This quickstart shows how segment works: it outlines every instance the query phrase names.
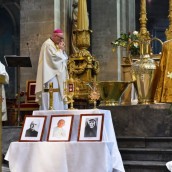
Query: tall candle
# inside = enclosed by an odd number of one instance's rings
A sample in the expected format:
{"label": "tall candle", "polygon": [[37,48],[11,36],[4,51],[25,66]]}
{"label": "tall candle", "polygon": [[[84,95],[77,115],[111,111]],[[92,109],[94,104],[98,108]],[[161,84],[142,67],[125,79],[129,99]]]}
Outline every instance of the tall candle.
{"label": "tall candle", "polygon": [[169,0],[169,10],[172,10],[172,0]]}
{"label": "tall candle", "polygon": [[146,0],[141,0],[141,13],[146,13]]}
{"label": "tall candle", "polygon": [[78,3],[78,14],[77,29],[80,30],[88,30],[89,27],[88,20],[87,5],[86,0],[79,0]]}

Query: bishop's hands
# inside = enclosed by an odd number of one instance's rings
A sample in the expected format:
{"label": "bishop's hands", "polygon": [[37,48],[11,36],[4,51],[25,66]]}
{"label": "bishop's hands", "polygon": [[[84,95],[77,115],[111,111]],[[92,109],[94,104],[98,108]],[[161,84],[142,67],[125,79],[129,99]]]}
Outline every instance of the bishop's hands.
{"label": "bishop's hands", "polygon": [[59,49],[61,49],[63,51],[65,51],[65,45],[64,41],[61,41],[61,43],[60,41],[58,45]]}

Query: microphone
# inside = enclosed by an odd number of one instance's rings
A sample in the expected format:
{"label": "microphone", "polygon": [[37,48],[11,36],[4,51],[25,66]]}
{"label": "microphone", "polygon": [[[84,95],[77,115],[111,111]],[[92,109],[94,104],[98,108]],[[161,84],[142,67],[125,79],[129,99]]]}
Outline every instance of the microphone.
{"label": "microphone", "polygon": [[30,50],[29,43],[27,41],[27,45],[29,57],[30,57]]}

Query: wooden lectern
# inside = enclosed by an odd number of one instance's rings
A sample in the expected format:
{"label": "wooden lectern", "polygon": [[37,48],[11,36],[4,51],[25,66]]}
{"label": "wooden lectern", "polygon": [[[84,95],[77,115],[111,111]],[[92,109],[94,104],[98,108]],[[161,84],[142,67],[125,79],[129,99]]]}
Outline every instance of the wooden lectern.
{"label": "wooden lectern", "polygon": [[17,124],[19,127],[20,123],[20,67],[32,67],[32,66],[31,62],[30,57],[26,56],[22,56],[10,55],[6,55],[4,56],[7,66],[10,67],[16,67],[17,69],[17,91],[18,95],[17,102],[18,106],[17,119]]}

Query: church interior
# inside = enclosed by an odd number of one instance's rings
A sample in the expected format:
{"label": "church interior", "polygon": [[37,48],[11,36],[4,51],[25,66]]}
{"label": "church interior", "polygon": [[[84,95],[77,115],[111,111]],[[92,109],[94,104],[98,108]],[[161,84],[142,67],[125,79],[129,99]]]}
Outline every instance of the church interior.
{"label": "church interior", "polygon": [[[39,105],[35,100],[35,92],[36,80],[40,49],[42,44],[51,34],[54,29],[59,28],[63,29],[66,48],[66,52],[69,58],[68,62],[69,79],[68,84],[75,84],[75,91],[72,92],[72,97],[69,91],[64,93],[68,96],[69,110],[78,109],[84,110],[89,109],[96,109],[110,111],[117,144],[121,155],[124,168],[126,172],[165,172],[172,171],[172,165],[167,167],[167,162],[172,161],[172,92],[172,72],[170,66],[170,48],[166,43],[172,39],[172,0],[115,0],[111,1],[105,0],[45,0],[40,1],[32,0],[0,0],[0,62],[4,65],[9,76],[9,84],[4,84],[6,99],[6,104],[7,120],[1,123],[1,129],[0,133],[2,150],[2,171],[10,172],[8,161],[4,159],[11,142],[19,140],[24,121],[26,116],[32,116],[34,111],[39,111]],[[132,47],[137,48],[139,54],[133,54],[134,50],[132,52]],[[127,45],[120,44],[116,45],[120,41],[124,41]],[[158,73],[161,68],[163,74]],[[165,75],[162,70],[166,70]]]}

